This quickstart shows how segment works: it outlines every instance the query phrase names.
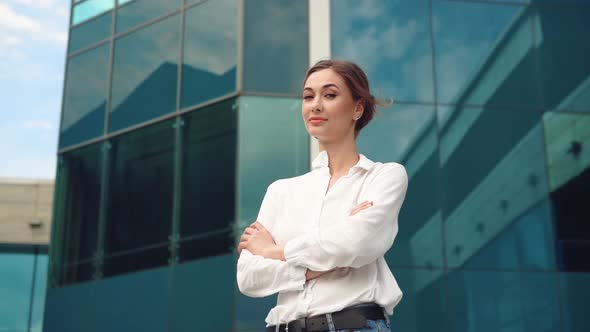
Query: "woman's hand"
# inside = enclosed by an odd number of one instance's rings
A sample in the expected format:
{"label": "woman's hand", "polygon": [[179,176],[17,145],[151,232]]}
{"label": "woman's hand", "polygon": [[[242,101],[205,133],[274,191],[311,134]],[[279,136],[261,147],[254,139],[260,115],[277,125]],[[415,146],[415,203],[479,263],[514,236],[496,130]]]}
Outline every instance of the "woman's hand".
{"label": "woman's hand", "polygon": [[238,248],[239,253],[242,249],[246,249],[252,253],[252,254],[262,256],[266,258],[281,260],[285,260],[283,252],[283,248],[279,247],[275,242],[271,234],[263,225],[258,222],[254,222],[250,226],[246,228],[240,239],[240,242]]}
{"label": "woman's hand", "polygon": [[356,214],[363,210],[373,206],[373,202],[365,201],[361,203],[354,208],[352,210],[350,214],[351,216]]}

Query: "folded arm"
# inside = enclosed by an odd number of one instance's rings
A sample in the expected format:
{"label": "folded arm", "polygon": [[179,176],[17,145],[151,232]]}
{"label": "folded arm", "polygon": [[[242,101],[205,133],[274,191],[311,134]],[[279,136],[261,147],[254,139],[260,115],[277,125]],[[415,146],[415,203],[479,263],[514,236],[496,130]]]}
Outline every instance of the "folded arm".
{"label": "folded arm", "polygon": [[393,243],[398,230],[397,218],[406,194],[408,179],[404,166],[393,164],[376,175],[365,192],[359,199],[373,202],[373,206],[365,209],[354,215],[348,216],[344,222],[334,222],[329,226],[320,228],[316,232],[299,236],[286,243],[283,254],[289,265],[304,267],[316,271],[325,271],[340,267],[350,267],[357,268],[372,262],[384,255]]}

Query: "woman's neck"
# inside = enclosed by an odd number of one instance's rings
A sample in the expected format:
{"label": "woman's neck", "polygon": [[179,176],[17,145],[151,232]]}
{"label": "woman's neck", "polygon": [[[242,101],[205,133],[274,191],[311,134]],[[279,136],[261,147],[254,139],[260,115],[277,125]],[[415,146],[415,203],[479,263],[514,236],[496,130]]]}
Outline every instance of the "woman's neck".
{"label": "woman's neck", "polygon": [[320,144],[320,151],[326,151],[328,156],[330,173],[333,176],[339,176],[346,175],[351,167],[355,165],[359,160],[359,155],[357,151],[355,144],[353,140],[353,144]]}

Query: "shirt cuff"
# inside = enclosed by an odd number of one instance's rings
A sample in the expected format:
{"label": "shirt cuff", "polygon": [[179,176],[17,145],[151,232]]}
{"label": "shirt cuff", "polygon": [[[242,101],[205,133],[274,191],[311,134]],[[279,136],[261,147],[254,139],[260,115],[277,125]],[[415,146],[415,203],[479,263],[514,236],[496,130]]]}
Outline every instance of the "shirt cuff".
{"label": "shirt cuff", "polygon": [[300,237],[289,240],[285,245],[283,249],[286,262],[290,265],[295,266],[301,266],[302,261],[304,260],[304,256],[303,252],[306,247],[305,238]]}
{"label": "shirt cuff", "polygon": [[290,279],[288,289],[291,291],[298,291],[303,290],[306,282],[306,275],[307,269],[303,267],[297,266],[289,266],[288,267],[289,281]]}

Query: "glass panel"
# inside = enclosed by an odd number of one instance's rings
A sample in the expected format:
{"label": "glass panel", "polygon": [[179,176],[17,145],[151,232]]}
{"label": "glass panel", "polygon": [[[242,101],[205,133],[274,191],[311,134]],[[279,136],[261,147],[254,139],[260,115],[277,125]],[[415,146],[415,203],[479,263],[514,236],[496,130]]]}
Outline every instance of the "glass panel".
{"label": "glass panel", "polygon": [[186,11],[183,63],[182,72],[182,96],[181,107],[185,108],[226,94],[236,90],[237,39],[237,2],[233,0],[216,0],[203,3]]}
{"label": "glass panel", "polygon": [[590,228],[585,221],[590,220],[590,208],[587,203],[590,196],[590,150],[586,147],[590,146],[590,113],[562,113],[546,112],[543,117],[545,133],[546,153],[549,170],[549,180],[554,213],[554,221],[556,233],[557,257],[559,268],[563,270],[574,271],[590,271]]}
{"label": "glass panel", "polygon": [[92,261],[86,261],[78,263],[66,264],[64,266],[60,267],[61,271],[61,279],[59,282],[60,285],[68,285],[82,282],[92,280],[95,278],[95,263]]}
{"label": "glass panel", "polygon": [[109,131],[113,132],[157,117],[172,112],[176,110],[177,78],[179,51],[179,14],[172,17],[120,38],[116,40],[113,68],[112,97]]}
{"label": "glass panel", "polygon": [[541,331],[556,332],[560,331],[559,303],[557,289],[557,273],[501,272],[483,271],[479,272],[455,271],[447,276],[448,293],[453,295],[447,297],[446,315],[450,320],[452,326],[450,330],[458,332],[467,331],[489,332],[506,331],[524,332],[529,331]]}
{"label": "glass panel", "polygon": [[0,253],[0,300],[0,329],[7,331],[28,331],[29,309],[31,299],[32,283],[32,276],[34,264],[34,256],[29,253]]}
{"label": "glass panel", "polygon": [[273,295],[261,298],[254,298],[248,297],[240,293],[239,289],[235,285],[235,295],[234,299],[235,311],[235,331],[238,332],[263,331],[266,325],[265,319],[271,309],[277,305],[277,296]]}
{"label": "glass panel", "polygon": [[70,58],[67,68],[60,140],[60,148],[76,144],[103,134],[104,130],[106,99],[108,80],[109,45],[106,44]]}
{"label": "glass panel", "polygon": [[[92,332],[103,332],[95,329],[95,323],[99,318],[96,313],[94,294],[95,296],[96,282],[73,285],[66,287],[48,289],[46,300],[46,309],[44,321],[44,331],[77,332],[77,331]],[[71,313],[64,317],[65,312]],[[113,303],[118,302],[111,299]],[[115,298],[120,299],[120,297]]]}
{"label": "glass panel", "polygon": [[434,101],[432,55],[430,36],[429,7],[427,0],[403,1],[375,0],[364,1],[342,0],[331,1],[331,48],[333,57],[353,61],[363,68],[369,77],[371,89],[376,97],[386,99],[393,98],[397,100],[430,102]]}
{"label": "glass panel", "polygon": [[[180,0],[168,0],[164,1],[160,0],[143,0],[130,3],[117,9],[117,20],[116,29],[118,33],[126,31],[133,27],[157,17],[162,16],[172,11],[180,8]],[[119,5],[130,1],[119,1]]]}
{"label": "glass panel", "polygon": [[144,247],[150,245],[166,243],[171,230],[173,191],[174,133],[171,120],[137,130],[124,135],[113,140],[112,147],[112,160],[110,174],[109,200],[105,242],[106,254]]}
{"label": "glass panel", "polygon": [[243,227],[255,220],[263,197],[268,186],[277,179],[291,177],[309,172],[309,136],[305,128],[301,114],[301,99],[253,97],[241,97],[239,101],[238,124],[239,128],[238,133],[239,150],[238,155],[238,207],[237,217],[239,228]]}
{"label": "glass panel", "polygon": [[[87,306],[91,308],[95,321],[90,328],[94,331],[99,332],[109,331],[116,332],[128,331],[155,332],[168,331],[168,321],[169,311],[173,309],[169,307],[170,278],[171,274],[168,268],[157,269],[105,279],[92,283],[94,294],[91,302],[83,299],[78,299],[78,306]],[[132,259],[127,261],[132,264]]]}
{"label": "glass panel", "polygon": [[[548,196],[542,124],[539,113],[533,112],[502,111],[477,108],[455,107],[443,112],[450,114],[447,122],[440,126],[440,153],[442,166],[441,170],[443,219],[445,226],[447,263],[453,267],[461,266],[482,248],[487,245],[494,245],[491,241],[521,218],[526,225],[529,218],[536,219],[530,223],[538,225],[539,232],[528,234],[516,242],[509,241],[512,252],[524,251],[522,259],[533,259],[543,252],[524,246],[528,243],[546,243],[549,234],[546,224],[551,213],[546,209],[535,212],[531,209]],[[500,257],[484,263],[490,268],[499,268],[523,263]],[[536,262],[531,261],[525,264],[539,267]],[[545,261],[541,267],[548,267],[549,261]]]}
{"label": "glass panel", "polygon": [[135,251],[130,253],[111,255],[106,255],[103,267],[103,272],[104,276],[112,276],[130,273],[167,265],[169,256],[170,257],[168,245],[162,245],[143,250]]}
{"label": "glass panel", "polygon": [[87,0],[82,3],[75,5],[73,9],[72,18],[72,25],[75,25],[107,11],[113,8],[115,4],[115,0]]}
{"label": "glass panel", "polygon": [[38,254],[36,263],[35,276],[34,294],[32,306],[30,329],[29,332],[42,332],[45,305],[46,291],[47,279],[48,259],[47,254]]}
{"label": "glass panel", "polygon": [[84,23],[71,28],[69,38],[69,42],[68,53],[71,53],[82,48],[89,46],[95,43],[110,37],[112,22],[112,13],[108,12]]}
{"label": "glass panel", "polygon": [[408,191],[399,218],[400,231],[397,236],[395,243],[389,253],[393,265],[400,266],[443,266],[442,245],[442,228],[438,194],[440,182],[439,178],[438,149],[436,119],[434,107],[404,104],[397,104],[392,107],[381,109],[369,125],[362,130],[357,140],[358,151],[374,161],[400,163],[405,166],[409,177]]}
{"label": "glass panel", "polygon": [[[445,285],[443,275],[443,270],[435,269],[398,269],[392,271],[404,295],[401,301],[394,309],[394,313],[390,318],[392,331],[416,332],[429,331],[435,331],[439,332],[452,331],[449,327],[450,322],[447,317]],[[390,266],[394,261],[388,260]]]}
{"label": "glass panel", "polygon": [[233,331],[234,313],[233,303],[235,279],[235,261],[234,254],[222,256],[200,260],[189,263],[176,265],[174,270],[171,294],[172,301],[171,305],[172,309],[170,318],[174,323],[170,331],[181,332],[194,332],[196,326],[198,331],[213,331],[228,332]]}
{"label": "glass panel", "polygon": [[216,256],[232,252],[234,246],[233,233],[233,228],[227,227],[224,229],[218,230],[197,236],[190,237],[184,240],[180,243],[179,260],[182,262],[189,261],[206,257]]}
{"label": "glass panel", "polygon": [[585,36],[590,35],[590,7],[586,0],[584,5],[580,5],[535,7],[536,22],[536,37],[538,41],[539,73],[540,73],[543,107],[549,109],[590,112],[590,61],[590,44]]}
{"label": "glass panel", "polygon": [[235,215],[235,198],[237,127],[237,116],[234,104],[235,100],[230,100],[190,113],[185,119],[185,125],[183,129],[183,155],[182,206],[180,232],[183,238],[189,236],[227,228],[233,223]]}
{"label": "glass panel", "polygon": [[[480,248],[478,252],[468,259],[465,264],[465,268],[494,268],[503,269],[552,270],[556,269],[551,204],[545,199],[516,218],[511,224],[505,226],[496,237]],[[488,230],[483,222],[476,224],[476,234],[470,236],[480,236]]]}
{"label": "glass panel", "polygon": [[276,0],[272,1],[260,0],[249,0],[244,2],[245,9],[244,44],[244,62],[243,89],[247,91],[254,91],[300,95],[303,77],[308,66],[308,6],[307,1]]}
{"label": "glass panel", "polygon": [[97,247],[97,238],[100,200],[101,184],[101,157],[102,153],[101,148],[102,144],[95,144],[60,155],[61,162],[59,169],[61,179],[55,192],[61,194],[57,201],[61,202],[55,206],[56,212],[55,226],[53,231],[59,233],[63,240],[58,243],[52,243],[52,248],[58,256],[57,261],[58,265],[87,259],[92,257]]}
{"label": "glass panel", "polygon": [[539,109],[539,95],[534,72],[535,65],[534,49],[538,46],[533,39],[534,17],[526,7],[485,3],[465,2],[433,1],[434,31],[436,58],[437,90],[439,102],[475,105],[495,105]]}
{"label": "glass panel", "polygon": [[590,295],[590,274],[586,273],[560,273],[560,288],[561,302],[563,306],[562,310],[564,325],[563,331],[569,332],[582,331],[586,331],[590,330],[590,321],[587,310],[587,302]]}

